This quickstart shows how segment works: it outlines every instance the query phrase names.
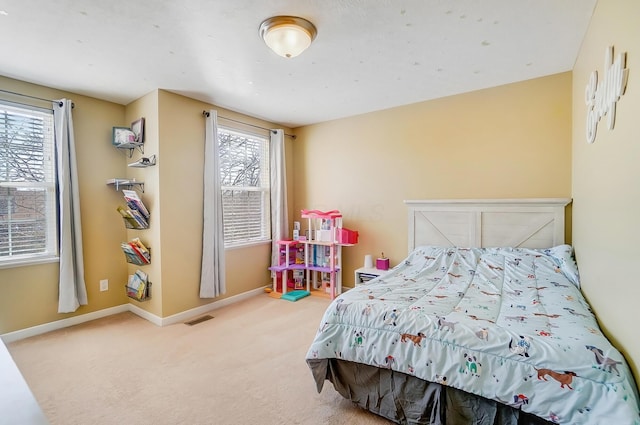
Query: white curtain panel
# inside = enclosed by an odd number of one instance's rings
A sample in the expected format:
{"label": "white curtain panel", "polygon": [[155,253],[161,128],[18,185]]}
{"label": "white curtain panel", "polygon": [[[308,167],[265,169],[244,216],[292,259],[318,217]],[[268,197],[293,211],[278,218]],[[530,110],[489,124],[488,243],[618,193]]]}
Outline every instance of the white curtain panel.
{"label": "white curtain panel", "polygon": [[271,205],[271,226],[272,248],[272,254],[271,265],[277,265],[279,255],[277,241],[281,240],[288,239],[289,235],[288,209],[287,198],[286,171],[285,153],[284,132],[281,128],[276,130],[271,130],[270,149],[270,183]]}
{"label": "white curtain panel", "polygon": [[72,113],[72,101],[65,99],[52,102],[54,117],[54,127],[57,169],[58,191],[59,260],[59,298],[58,313],[67,313],[76,311],[80,305],[88,304],[84,273],[81,221],[79,195]]}
{"label": "white curtain panel", "polygon": [[220,173],[219,150],[217,116],[217,111],[211,109],[206,117],[204,173],[203,244],[200,289],[200,298],[214,298],[226,293],[225,272],[225,259],[223,225],[223,212]]}

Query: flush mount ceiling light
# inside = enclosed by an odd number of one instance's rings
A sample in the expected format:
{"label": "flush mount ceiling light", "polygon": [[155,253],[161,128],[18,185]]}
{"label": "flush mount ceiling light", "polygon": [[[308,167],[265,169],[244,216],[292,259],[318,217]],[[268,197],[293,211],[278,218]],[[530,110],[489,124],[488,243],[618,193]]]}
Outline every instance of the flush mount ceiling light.
{"label": "flush mount ceiling light", "polygon": [[297,56],[309,47],[316,36],[317,31],[314,25],[310,22],[300,17],[288,16],[276,16],[266,19],[260,26],[259,33],[264,40],[268,47],[272,49],[275,53],[283,57],[291,58]]}

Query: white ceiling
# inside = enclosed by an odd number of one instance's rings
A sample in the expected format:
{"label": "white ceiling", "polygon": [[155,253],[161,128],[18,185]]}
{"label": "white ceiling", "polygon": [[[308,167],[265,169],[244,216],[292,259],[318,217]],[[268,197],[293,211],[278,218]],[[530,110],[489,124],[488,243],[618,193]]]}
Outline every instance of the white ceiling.
{"label": "white ceiling", "polygon": [[[128,103],[158,88],[164,89],[279,124],[295,127],[568,71],[572,69],[597,0],[146,0],[0,0],[0,75],[124,104]],[[310,48],[297,58],[286,59],[271,53],[257,33],[263,19],[276,15],[297,15],[314,22],[319,34]]]}

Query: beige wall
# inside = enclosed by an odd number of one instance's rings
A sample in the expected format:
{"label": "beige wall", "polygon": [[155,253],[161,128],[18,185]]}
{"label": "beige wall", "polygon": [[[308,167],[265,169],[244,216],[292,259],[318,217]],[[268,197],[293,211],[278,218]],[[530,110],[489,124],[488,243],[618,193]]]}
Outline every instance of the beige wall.
{"label": "beige wall", "polygon": [[[640,293],[637,276],[639,257],[637,249],[640,236],[639,214],[640,210],[640,166],[640,89],[640,2],[633,0],[600,0],[597,6],[574,69],[573,96],[573,237],[583,290],[594,309],[604,330],[629,361],[637,380],[640,376],[640,341],[634,324],[640,317],[637,306]],[[615,46],[614,54],[627,51],[628,82],[626,92],[618,103],[614,130],[607,129],[607,116],[600,122],[595,143],[587,145],[585,131],[586,122],[585,89],[590,73],[597,70],[600,79],[604,76],[604,63],[606,47]]]}
{"label": "beige wall", "polygon": [[[124,304],[126,300],[122,287],[126,281],[126,269],[120,266],[123,260],[123,255],[119,248],[120,241],[124,239],[125,233],[116,211],[118,194],[104,183],[109,178],[121,176],[126,166],[122,154],[111,146],[111,127],[125,125],[125,111],[123,106],[10,79],[0,76],[0,87],[6,90],[43,98],[54,99],[65,97],[73,100],[75,107],[73,113],[78,169],[85,263],[85,274],[89,305],[80,307],[74,314],[57,314],[58,278],[58,263],[0,269],[0,334]],[[2,99],[49,107],[46,103],[22,97],[1,94]],[[110,291],[99,292],[99,279],[109,279]]]}
{"label": "beige wall", "polygon": [[[213,301],[213,299],[200,299],[199,294],[202,236],[204,129],[205,119],[202,114],[203,110],[217,109],[218,115],[269,128],[274,125],[166,91],[160,90],[159,95],[160,149],[158,158],[159,184],[162,260],[162,316],[166,317]],[[270,244],[226,250],[226,277],[227,293],[218,299],[222,299],[264,286],[269,283]],[[267,136],[269,132],[256,130]],[[239,125],[230,123],[234,128]]]}
{"label": "beige wall", "polygon": [[472,198],[571,197],[571,73],[557,75],[304,127],[296,129],[294,194],[295,218],[300,219],[300,209],[309,208],[324,210],[339,209],[344,215],[343,226],[360,231],[360,244],[343,249],[343,286],[353,286],[353,270],[362,266],[364,254],[378,255],[383,251],[395,265],[407,255],[407,211],[403,199]]}
{"label": "beige wall", "polygon": [[[27,328],[128,303],[132,303],[159,317],[165,317],[269,284],[270,243],[230,250],[226,252],[227,294],[215,299],[200,299],[198,294],[202,236],[202,169],[204,149],[204,125],[203,110],[217,109],[222,116],[267,128],[280,126],[157,89],[126,106],[0,77],[0,85],[3,89],[33,96],[52,99],[66,97],[74,100],[75,108],[73,113],[79,173],[86,282],[89,304],[70,314],[57,314],[58,278],[58,263],[0,269],[0,334]],[[145,182],[145,190],[141,195],[151,214],[150,228],[146,230],[126,230],[115,208],[124,204],[122,193],[105,184],[106,179],[115,177],[132,177]],[[152,250],[152,264],[142,267],[153,284],[151,301],[139,302],[126,298],[124,288],[128,275],[134,273],[138,266],[127,265],[119,243],[138,236]],[[145,117],[145,156],[157,154],[157,166],[143,169],[127,167],[127,163],[137,160],[143,154],[135,150],[131,159],[127,152],[115,149],[111,144],[112,126],[129,126],[135,119]],[[289,188],[293,187],[292,140],[286,139],[289,161]],[[99,292],[100,279],[109,279],[109,291]],[[2,95],[3,99],[25,102],[23,97]],[[220,123],[242,129],[241,125],[220,119]],[[244,125],[247,130],[260,131]]]}
{"label": "beige wall", "polygon": [[[151,264],[142,266],[127,264],[128,275],[132,275],[139,269],[146,273],[151,283],[151,299],[143,301],[128,299],[129,302],[157,316],[162,317],[162,302],[163,298],[161,264],[162,264],[161,223],[162,213],[159,200],[159,183],[160,165],[143,168],[127,167],[126,177],[135,179],[144,182],[144,192],[140,191],[138,187],[134,187],[138,192],[150,213],[149,228],[142,230],[127,230],[127,240],[137,237],[151,250]],[[156,90],[127,105],[125,109],[127,126],[137,119],[144,118],[144,147],[143,152],[137,149],[133,151],[131,159],[127,156],[125,162],[130,163],[137,160],[142,156],[149,157],[155,154],[158,159],[160,142],[159,129],[159,113],[158,108],[159,94]],[[123,257],[122,265],[126,264]]]}
{"label": "beige wall", "polygon": [[[200,299],[199,292],[202,238],[204,131],[205,119],[201,112],[215,108],[220,116],[267,128],[277,127],[275,124],[252,118],[163,90],[159,90],[127,106],[127,116],[131,121],[145,115],[149,139],[145,143],[145,155],[157,154],[157,166],[136,171],[142,173],[146,183],[143,198],[150,206],[152,215],[150,230],[140,231],[148,239],[152,252],[152,264],[149,268],[149,278],[153,283],[152,300],[135,304],[161,317],[166,317],[267,285],[270,278],[267,268],[270,264],[270,243],[226,250],[226,294],[215,299]],[[243,129],[241,125],[220,118],[219,123],[234,128]],[[245,130],[260,133],[268,137],[268,132],[244,125]],[[130,267],[130,272],[135,271],[135,267]]]}

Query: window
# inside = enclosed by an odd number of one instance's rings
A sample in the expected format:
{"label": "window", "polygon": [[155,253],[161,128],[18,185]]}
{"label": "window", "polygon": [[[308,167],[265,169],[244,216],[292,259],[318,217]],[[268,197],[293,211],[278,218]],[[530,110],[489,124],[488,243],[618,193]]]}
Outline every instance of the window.
{"label": "window", "polygon": [[0,103],[0,265],[34,261],[57,256],[57,235],[53,118],[52,111],[43,109]]}
{"label": "window", "polygon": [[270,188],[269,159],[269,143],[268,138],[219,127],[218,133],[220,152],[220,164],[225,246],[231,246],[270,240]]}

